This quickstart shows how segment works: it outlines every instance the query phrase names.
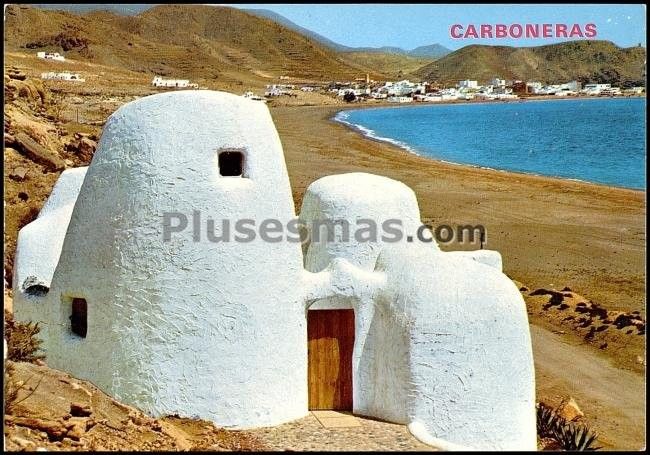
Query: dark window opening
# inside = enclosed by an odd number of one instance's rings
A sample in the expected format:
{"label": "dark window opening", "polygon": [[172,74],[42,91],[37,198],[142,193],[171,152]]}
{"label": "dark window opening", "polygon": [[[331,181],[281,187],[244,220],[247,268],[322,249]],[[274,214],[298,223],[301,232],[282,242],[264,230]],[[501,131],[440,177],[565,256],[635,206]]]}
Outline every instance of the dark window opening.
{"label": "dark window opening", "polygon": [[219,153],[218,158],[218,163],[220,175],[225,176],[242,176],[243,172],[243,168],[244,156],[242,152],[234,151],[224,151]]}
{"label": "dark window opening", "polygon": [[72,309],[70,318],[71,324],[71,332],[83,338],[85,338],[87,334],[87,301],[82,298],[72,298]]}
{"label": "dark window opening", "polygon": [[23,289],[26,294],[32,296],[41,297],[46,295],[49,291],[49,287],[44,284],[38,280],[35,276],[28,276],[23,283]]}

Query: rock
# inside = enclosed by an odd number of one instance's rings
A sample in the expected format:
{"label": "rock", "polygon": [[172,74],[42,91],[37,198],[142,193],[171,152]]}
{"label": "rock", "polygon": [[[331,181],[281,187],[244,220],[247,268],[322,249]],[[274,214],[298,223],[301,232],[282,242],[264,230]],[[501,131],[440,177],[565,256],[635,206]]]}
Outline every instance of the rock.
{"label": "rock", "polygon": [[44,431],[51,439],[59,440],[65,435],[66,430],[60,423],[48,420],[24,417],[14,417],[10,420],[17,425],[40,431]]}
{"label": "rock", "polygon": [[14,436],[10,438],[10,440],[22,448],[25,448],[31,445],[35,445],[33,442],[23,438],[16,436]]}
{"label": "rock", "polygon": [[29,170],[21,166],[20,166],[9,172],[9,178],[16,181],[22,181],[26,178],[28,171]]}
{"label": "rock", "polygon": [[79,140],[79,145],[78,149],[82,159],[86,159],[90,160],[94,154],[97,147],[97,143],[89,138],[87,137],[82,137],[80,141]]}
{"label": "rock", "polygon": [[15,69],[10,69],[8,72],[8,77],[11,79],[23,81],[26,79],[26,75],[19,70]]}
{"label": "rock", "polygon": [[564,401],[560,406],[558,410],[559,415],[568,421],[575,421],[579,419],[585,415],[580,409],[578,405],[574,399],[571,396],[569,399]]}
{"label": "rock", "polygon": [[41,81],[32,79],[28,80],[11,79],[8,83],[5,84],[5,96],[10,99],[22,98],[29,102],[34,102],[41,105],[45,103],[47,99],[47,95]]}
{"label": "rock", "polygon": [[72,427],[68,429],[66,436],[71,439],[75,441],[79,441],[86,432],[86,426],[85,422],[75,422]]}
{"label": "rock", "polygon": [[25,133],[20,132],[15,135],[15,144],[19,152],[20,152],[35,162],[42,165],[51,171],[58,171],[65,168],[65,163],[57,156],[39,144]]}
{"label": "rock", "polygon": [[78,403],[71,403],[70,408],[70,414],[75,417],[86,417],[91,415],[92,414],[92,410],[90,406],[89,405],[85,405]]}
{"label": "rock", "polygon": [[89,162],[92,158],[94,154],[97,147],[97,143],[86,135],[82,133],[75,133],[76,140],[69,142],[66,146],[66,151],[76,154],[79,158],[85,161]]}

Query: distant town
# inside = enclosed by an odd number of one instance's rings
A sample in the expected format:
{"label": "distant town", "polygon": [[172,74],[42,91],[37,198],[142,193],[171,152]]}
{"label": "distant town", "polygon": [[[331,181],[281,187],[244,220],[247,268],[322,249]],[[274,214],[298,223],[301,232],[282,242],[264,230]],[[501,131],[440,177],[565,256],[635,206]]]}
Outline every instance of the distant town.
{"label": "distant town", "polygon": [[[623,88],[614,86],[610,83],[587,83],[583,85],[575,80],[559,84],[548,84],[538,81],[506,80],[497,76],[483,84],[476,80],[462,80],[451,86],[434,82],[414,82],[407,79],[398,81],[373,81],[368,75],[353,81],[321,83],[287,83],[292,79],[285,75],[278,78],[285,83],[268,84],[263,96],[250,91],[245,92],[242,96],[254,100],[265,102],[276,97],[286,96],[295,97],[298,92],[317,92],[326,93],[348,102],[381,101],[390,103],[439,102],[462,100],[510,100],[534,96],[572,97],[577,96],[602,96],[606,97],[625,96],[637,96],[645,93],[645,86],[636,86]],[[180,88],[199,89],[199,85],[187,79],[166,79],[156,74],[152,80],[151,85],[157,88]],[[79,74],[66,72],[47,72],[41,74],[41,79],[80,82],[86,81]],[[38,52],[36,57],[64,63],[65,57],[56,52]]]}
{"label": "distant town", "polygon": [[484,84],[480,84],[477,80],[461,80],[453,86],[427,82],[413,82],[409,80],[376,82],[366,77],[366,81],[342,82],[332,82],[321,86],[313,85],[272,84],[267,86],[267,90],[264,95],[267,98],[286,95],[290,96],[294,90],[311,91],[324,91],[350,102],[357,102],[371,100],[381,100],[392,103],[435,102],[462,100],[509,100],[529,96],[554,96],[558,97],[577,96],[628,96],[639,95],[645,92],[645,88],[640,86],[623,89],[608,83],[588,83],[583,86],[577,80],[559,84],[547,84],[537,81],[507,80],[496,77]]}

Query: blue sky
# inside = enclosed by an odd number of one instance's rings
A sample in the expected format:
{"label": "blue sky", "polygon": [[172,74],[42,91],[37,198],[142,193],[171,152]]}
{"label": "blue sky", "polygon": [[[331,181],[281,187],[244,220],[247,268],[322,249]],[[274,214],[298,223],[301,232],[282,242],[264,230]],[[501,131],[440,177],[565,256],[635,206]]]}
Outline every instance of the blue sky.
{"label": "blue sky", "polygon": [[448,35],[451,24],[476,24],[548,23],[581,24],[594,23],[597,27],[597,39],[609,40],[623,47],[635,46],[639,43],[646,46],[646,5],[517,5],[407,5],[383,4],[345,5],[301,4],[297,5],[267,4],[247,4],[243,5],[230,5],[242,8],[257,8],[273,10],[299,25],[316,32],[338,43],[354,47],[365,46],[396,46],[408,49],[423,45],[439,43],[453,50],[471,44],[493,44],[523,46],[543,45],[566,40],[562,39],[491,39],[481,40],[472,39],[454,40]]}

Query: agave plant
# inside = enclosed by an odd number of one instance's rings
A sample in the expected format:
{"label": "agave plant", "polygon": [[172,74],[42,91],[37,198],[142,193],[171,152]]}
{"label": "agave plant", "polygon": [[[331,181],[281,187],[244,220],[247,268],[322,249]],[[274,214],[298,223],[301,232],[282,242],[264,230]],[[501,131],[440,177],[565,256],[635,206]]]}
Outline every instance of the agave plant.
{"label": "agave plant", "polygon": [[594,444],[599,436],[586,426],[582,425],[577,425],[570,423],[568,423],[559,427],[559,431],[556,435],[556,440],[561,444],[562,448],[568,451],[592,451],[600,449],[602,447],[595,447]]}
{"label": "agave plant", "polygon": [[594,447],[598,435],[586,426],[569,422],[557,413],[557,411],[541,403],[537,404],[537,428],[539,436],[551,438],[557,441],[564,450],[571,451],[591,451],[598,450],[602,447]]}
{"label": "agave plant", "polygon": [[552,437],[558,424],[562,418],[552,409],[548,407],[542,403],[537,404],[537,428],[538,434],[542,437]]}

